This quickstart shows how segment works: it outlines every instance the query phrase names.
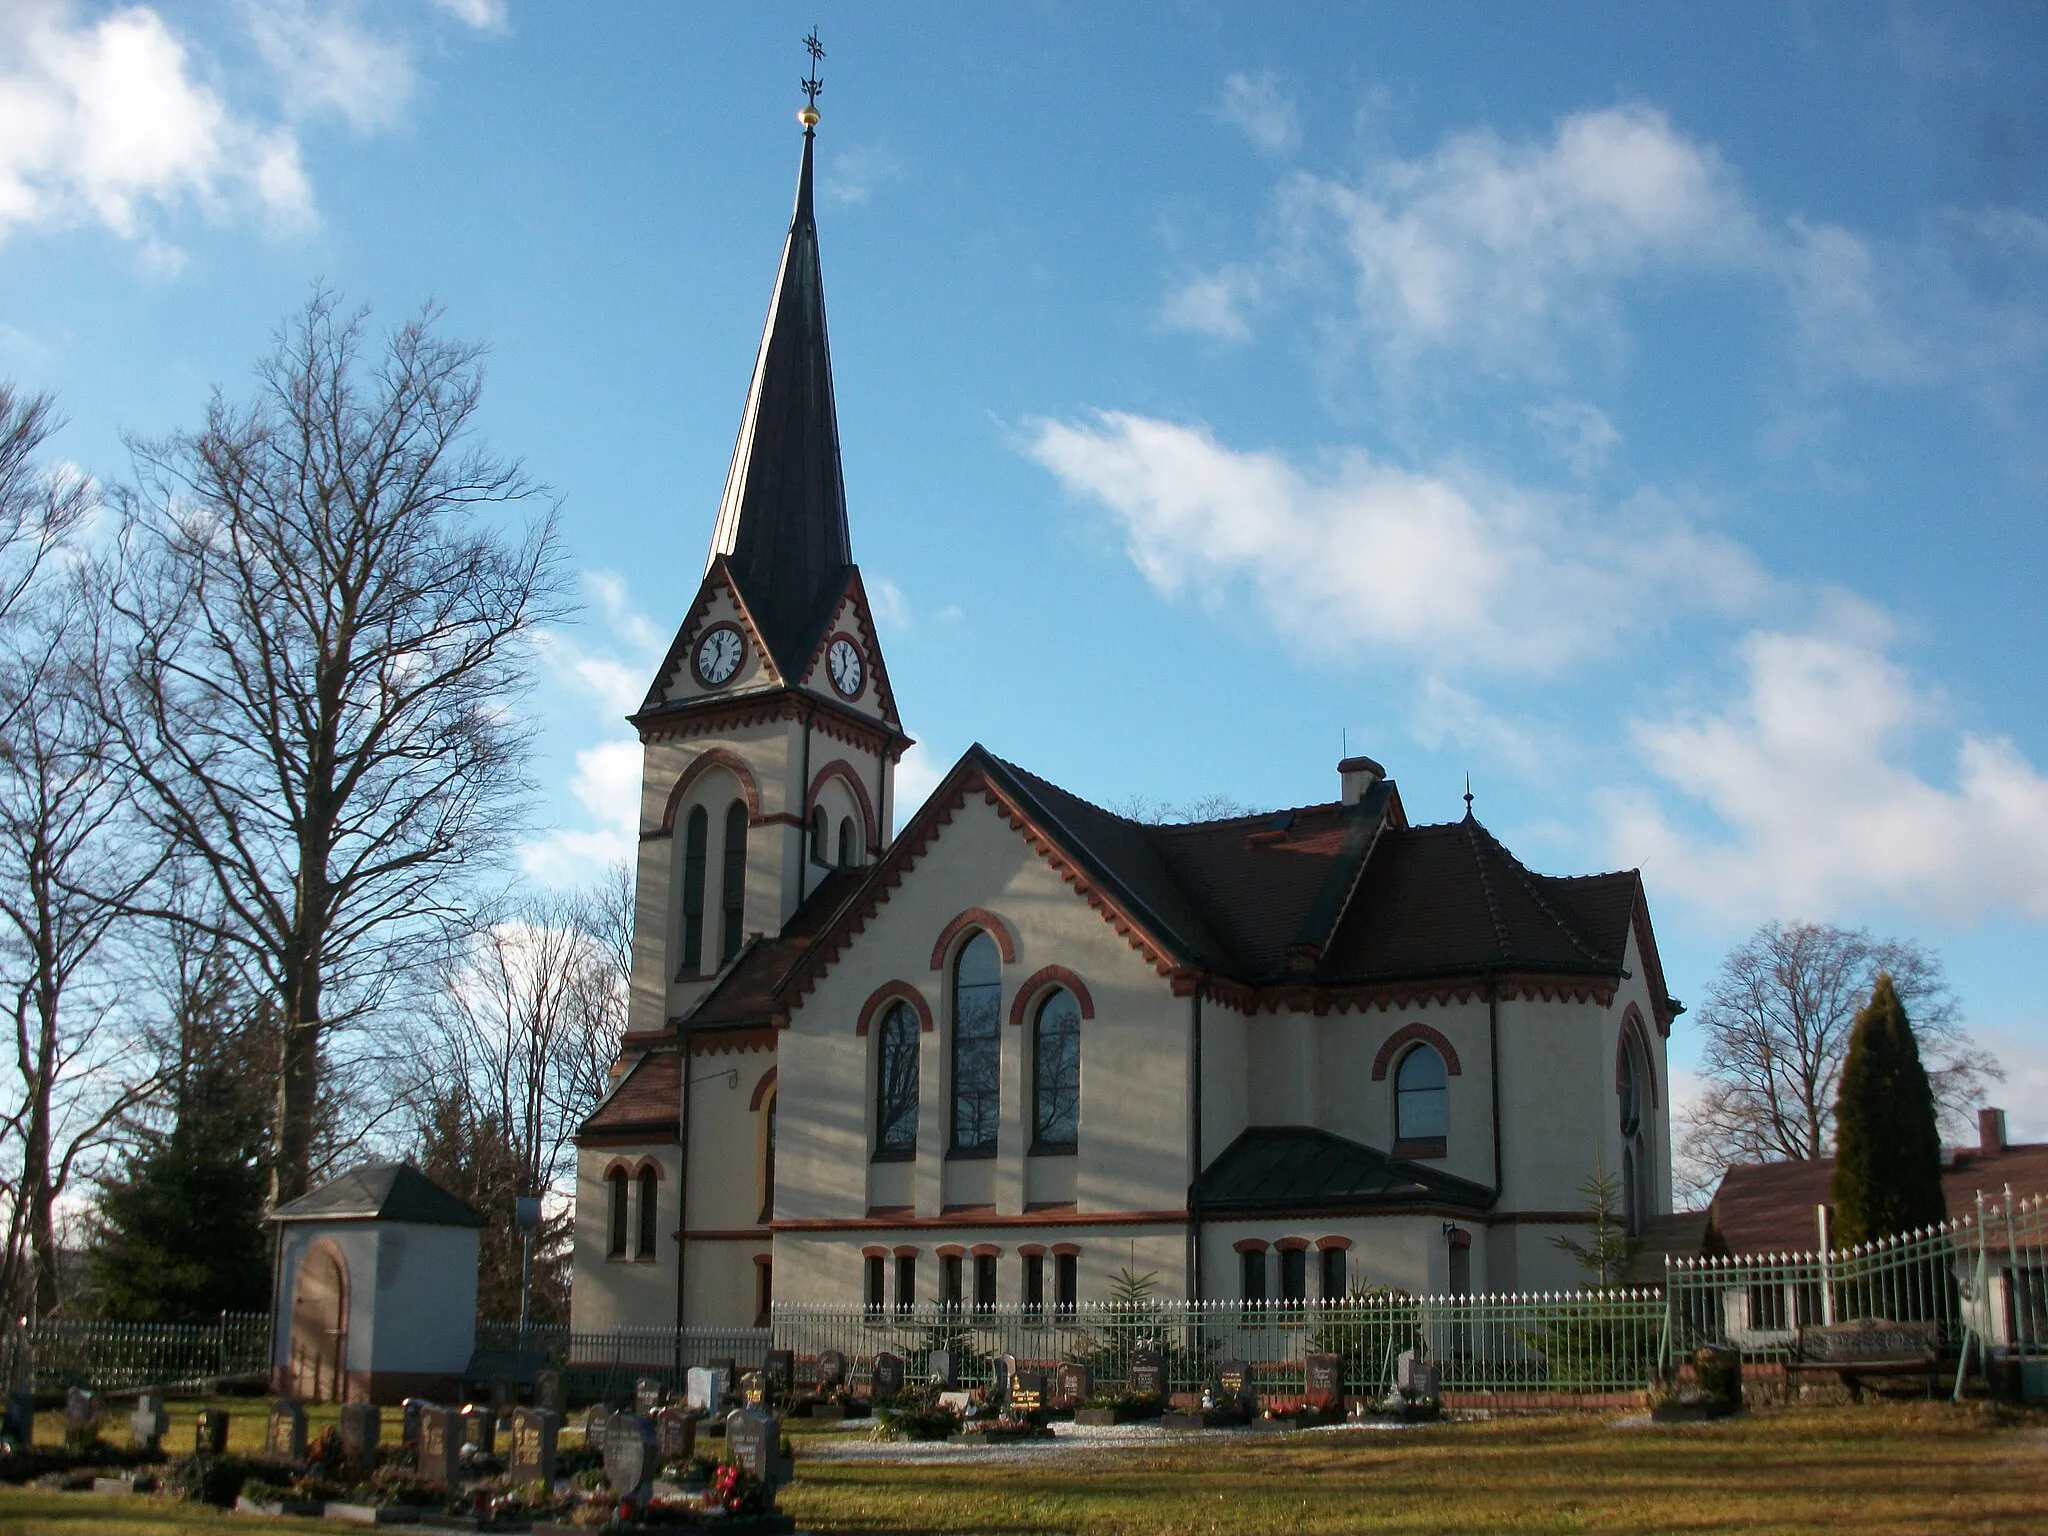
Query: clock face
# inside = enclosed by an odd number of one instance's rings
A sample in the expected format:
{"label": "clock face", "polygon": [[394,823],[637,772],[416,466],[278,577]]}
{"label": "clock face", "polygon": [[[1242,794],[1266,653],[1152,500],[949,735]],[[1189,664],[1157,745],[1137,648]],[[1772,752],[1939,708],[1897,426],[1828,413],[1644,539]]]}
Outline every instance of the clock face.
{"label": "clock face", "polygon": [[828,672],[834,688],[844,697],[851,699],[860,694],[864,678],[864,668],[860,651],[850,639],[841,636],[833,641],[827,653]]}
{"label": "clock face", "polygon": [[738,629],[731,624],[720,624],[707,631],[699,641],[694,658],[695,670],[700,681],[707,686],[717,687],[730,680],[737,672],[745,654],[745,643]]}

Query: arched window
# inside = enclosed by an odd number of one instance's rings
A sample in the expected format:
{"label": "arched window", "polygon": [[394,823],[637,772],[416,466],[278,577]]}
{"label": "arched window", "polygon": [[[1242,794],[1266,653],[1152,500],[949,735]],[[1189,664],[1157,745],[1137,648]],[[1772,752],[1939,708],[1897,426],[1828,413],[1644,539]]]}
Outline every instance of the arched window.
{"label": "arched window", "polygon": [[682,971],[687,974],[696,974],[702,970],[708,828],[708,814],[701,805],[690,811],[686,824],[683,900],[684,921]]}
{"label": "arched window", "polygon": [[1037,1009],[1033,1046],[1034,1116],[1033,1153],[1071,1154],[1077,1148],[1080,1084],[1080,1011],[1074,995],[1063,988],[1052,991]]}
{"label": "arched window", "polygon": [[726,818],[723,854],[722,895],[723,916],[719,964],[724,965],[737,955],[742,944],[745,916],[745,884],[747,857],[748,812],[744,801],[736,800],[729,807]]}
{"label": "arched window", "polygon": [[1443,1157],[1447,1133],[1447,1074],[1442,1056],[1428,1044],[1416,1044],[1402,1058],[1396,1072],[1396,1155],[1416,1157]]}
{"label": "arched window", "polygon": [[843,868],[853,867],[857,862],[856,828],[853,819],[849,817],[841,819],[838,832],[838,865]]}
{"label": "arched window", "polygon": [[608,1196],[608,1254],[612,1257],[626,1256],[629,1227],[629,1181],[627,1173],[622,1169],[615,1169],[607,1176]]}
{"label": "arched window", "polygon": [[1641,1056],[1638,1040],[1633,1031],[1624,1029],[1617,1087],[1622,1148],[1621,1177],[1625,1231],[1631,1236],[1639,1236],[1648,1214],[1648,1163],[1643,1111],[1648,1068]]}
{"label": "arched window", "polygon": [[774,1202],[775,1176],[775,1149],[777,1105],[779,1095],[771,1093],[765,1105],[764,1141],[762,1175],[762,1196],[759,1220],[764,1226],[772,1219]]}
{"label": "arched window", "polygon": [[658,1198],[659,1180],[657,1172],[652,1166],[642,1168],[638,1176],[639,1195],[637,1256],[643,1260],[656,1257],[659,1203]]}
{"label": "arched window", "polygon": [[954,1154],[993,1155],[996,1150],[1000,1100],[1000,955],[991,935],[977,931],[962,948],[955,963],[952,1020],[952,1104],[951,1147]]}
{"label": "arched window", "polygon": [[886,1012],[878,1039],[876,1132],[874,1156],[877,1161],[906,1160],[915,1156],[918,1131],[920,1026],[917,1016],[907,1003],[897,1001]]}
{"label": "arched window", "polygon": [[814,864],[829,865],[828,852],[829,815],[823,806],[815,806],[811,814],[810,831],[810,859]]}

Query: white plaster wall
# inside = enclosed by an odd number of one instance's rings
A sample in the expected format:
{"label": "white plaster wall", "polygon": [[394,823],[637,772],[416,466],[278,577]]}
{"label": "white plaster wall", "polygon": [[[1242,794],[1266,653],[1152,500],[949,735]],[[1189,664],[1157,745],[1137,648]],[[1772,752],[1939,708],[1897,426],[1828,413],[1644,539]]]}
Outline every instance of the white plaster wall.
{"label": "white plaster wall", "polygon": [[[577,1331],[597,1331],[623,1326],[672,1326],[675,1317],[676,1209],[681,1150],[671,1142],[628,1146],[591,1146],[578,1149],[576,1219],[573,1242],[572,1328]],[[638,1233],[636,1218],[629,1223],[628,1257],[618,1259],[609,1255],[607,1170],[617,1161],[635,1170],[649,1157],[660,1167],[657,1253],[650,1260],[631,1256]]]}
{"label": "white plaster wall", "polygon": [[[1084,1304],[1110,1301],[1114,1276],[1134,1264],[1137,1274],[1156,1273],[1155,1294],[1167,1299],[1184,1295],[1186,1230],[1178,1224],[1111,1226],[1035,1224],[1027,1227],[998,1225],[867,1230],[856,1234],[778,1232],[775,1242],[777,1300],[851,1305],[864,1301],[864,1245],[916,1247],[918,1300],[929,1303],[939,1299],[940,1276],[939,1245],[995,1245],[1000,1251],[997,1261],[997,1304],[1007,1306],[1022,1302],[1024,1261],[1018,1245],[1077,1245],[1078,1300]],[[1054,1266],[1048,1257],[1044,1279],[1046,1306],[1053,1305]],[[888,1295],[893,1305],[895,1276],[892,1256],[888,1273]]]}
{"label": "white plaster wall", "polygon": [[[1228,1300],[1242,1296],[1241,1257],[1234,1246],[1241,1240],[1254,1239],[1276,1244],[1284,1239],[1350,1238],[1346,1279],[1348,1289],[1387,1288],[1417,1295],[1446,1293],[1449,1285],[1449,1245],[1443,1228],[1449,1221],[1472,1236],[1472,1288],[1478,1290],[1488,1232],[1482,1221],[1434,1214],[1221,1220],[1203,1223],[1201,1234],[1204,1292],[1209,1299]],[[1265,1253],[1267,1300],[1277,1300],[1280,1280],[1278,1254],[1270,1249]],[[1307,1289],[1310,1299],[1320,1294],[1320,1254],[1312,1248],[1308,1255]]]}
{"label": "white plaster wall", "polygon": [[[375,1226],[374,1317],[367,1355],[370,1370],[459,1374],[465,1369],[475,1344],[480,1231],[476,1228],[377,1222]],[[352,1337],[350,1354],[358,1354]]]}
{"label": "white plaster wall", "polygon": [[1202,1010],[1203,1049],[1201,1163],[1206,1168],[1251,1124],[1247,1036],[1251,1024],[1243,1014],[1205,999]]}
{"label": "white plaster wall", "polygon": [[1395,1089],[1402,1047],[1388,1063],[1385,1079],[1373,1080],[1373,1064],[1388,1039],[1414,1022],[1428,1026],[1448,1040],[1458,1059],[1459,1074],[1447,1076],[1447,1129],[1445,1157],[1425,1160],[1427,1165],[1491,1188],[1494,1184],[1490,1058],[1486,1004],[1483,1000],[1330,1013],[1317,1021],[1317,1126],[1383,1151],[1391,1151],[1396,1138]]}
{"label": "white plaster wall", "polygon": [[[343,1370],[369,1370],[375,1330],[373,1294],[377,1251],[375,1232],[371,1223],[340,1221],[286,1222],[281,1242],[280,1285],[273,1311],[272,1365],[288,1364],[290,1357],[292,1317],[300,1267],[312,1246],[323,1239],[333,1242],[347,1268],[348,1302]],[[474,1297],[474,1262],[471,1266],[471,1301]]]}

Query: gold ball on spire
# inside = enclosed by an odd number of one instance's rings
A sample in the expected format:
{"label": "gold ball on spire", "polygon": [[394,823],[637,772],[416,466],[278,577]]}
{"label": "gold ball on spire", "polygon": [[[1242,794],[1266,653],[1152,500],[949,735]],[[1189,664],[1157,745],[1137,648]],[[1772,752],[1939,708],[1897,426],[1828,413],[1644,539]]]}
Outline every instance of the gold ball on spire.
{"label": "gold ball on spire", "polygon": [[800,109],[797,115],[800,122],[806,129],[814,128],[820,122],[820,113],[814,104],[807,104],[804,108]]}

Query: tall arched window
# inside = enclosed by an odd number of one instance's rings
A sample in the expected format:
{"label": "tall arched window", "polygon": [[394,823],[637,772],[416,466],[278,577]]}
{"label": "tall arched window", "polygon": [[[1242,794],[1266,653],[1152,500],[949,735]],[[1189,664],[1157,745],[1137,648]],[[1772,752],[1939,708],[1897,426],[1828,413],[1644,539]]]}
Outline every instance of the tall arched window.
{"label": "tall arched window", "polygon": [[629,1228],[629,1201],[630,1181],[624,1169],[615,1169],[607,1175],[608,1197],[608,1253],[610,1257],[623,1258],[627,1252]]}
{"label": "tall arched window", "polygon": [[878,1161],[906,1160],[915,1156],[918,1131],[920,1024],[909,1004],[899,1001],[889,1008],[882,1022],[877,1049],[877,1108],[874,1158]]}
{"label": "tall arched window", "polygon": [[683,899],[684,924],[682,970],[688,974],[696,974],[702,970],[708,830],[708,814],[701,805],[690,811],[686,824]]}
{"label": "tall arched window", "polygon": [[1062,988],[1052,991],[1037,1009],[1033,1045],[1034,1115],[1033,1154],[1061,1154],[1074,1152],[1077,1146],[1080,1084],[1080,1010],[1073,994]]}
{"label": "tall arched window", "polygon": [[828,865],[829,815],[823,806],[815,806],[811,814],[810,827],[810,858],[812,862],[821,865]]}
{"label": "tall arched window", "polygon": [[656,1256],[659,1206],[658,1196],[659,1182],[657,1171],[651,1166],[642,1168],[638,1176],[639,1200],[637,1257],[650,1260]]}
{"label": "tall arched window", "polygon": [[951,1144],[954,1154],[992,1155],[996,1152],[1000,1099],[1000,956],[993,938],[985,932],[977,932],[962,948],[955,963],[952,1020],[952,1108]]}
{"label": "tall arched window", "polygon": [[1643,1110],[1648,1068],[1641,1055],[1638,1041],[1633,1031],[1624,1030],[1618,1079],[1619,1115],[1622,1146],[1622,1182],[1625,1229],[1630,1236],[1639,1236],[1648,1214],[1647,1152]]}
{"label": "tall arched window", "polygon": [[764,1141],[762,1175],[762,1196],[759,1220],[764,1226],[772,1219],[774,1202],[776,1121],[778,1094],[771,1093],[765,1105]]}
{"label": "tall arched window", "polygon": [[838,865],[843,868],[853,867],[857,862],[856,828],[853,819],[849,817],[840,819],[838,834]]}
{"label": "tall arched window", "polygon": [[723,854],[722,893],[723,918],[720,951],[720,965],[729,962],[737,955],[742,944],[745,916],[745,886],[747,854],[748,812],[744,801],[735,800],[726,814]]}
{"label": "tall arched window", "polygon": [[1424,1157],[1444,1156],[1447,1133],[1447,1074],[1442,1056],[1428,1044],[1417,1044],[1403,1056],[1396,1072],[1396,1155]]}

